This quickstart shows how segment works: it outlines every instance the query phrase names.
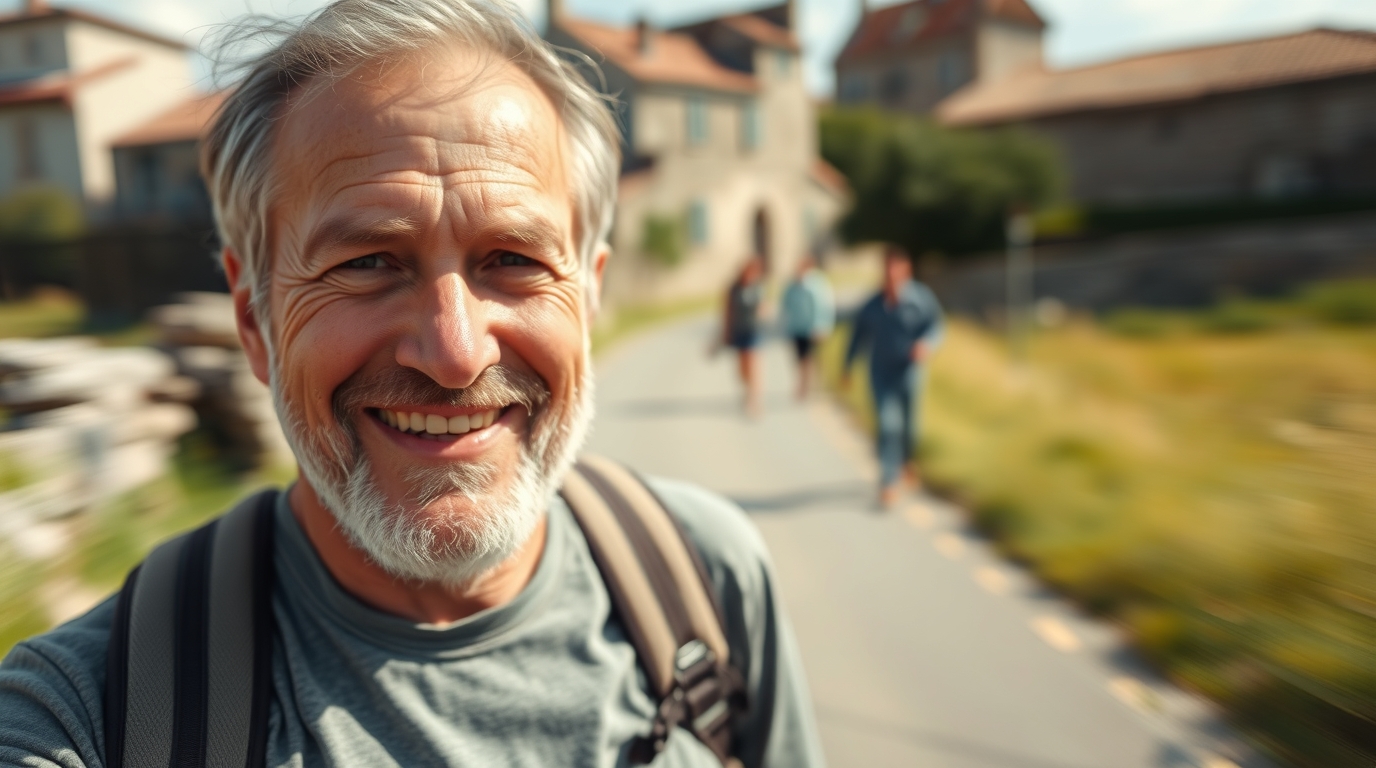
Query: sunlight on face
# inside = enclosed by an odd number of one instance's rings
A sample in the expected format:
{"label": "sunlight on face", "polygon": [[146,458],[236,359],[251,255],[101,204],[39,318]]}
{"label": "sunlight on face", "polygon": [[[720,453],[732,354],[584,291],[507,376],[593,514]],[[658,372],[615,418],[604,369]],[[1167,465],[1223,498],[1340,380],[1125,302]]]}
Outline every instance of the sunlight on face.
{"label": "sunlight on face", "polygon": [[297,95],[274,145],[281,184],[272,213],[271,384],[278,409],[304,476],[358,547],[396,576],[460,584],[508,558],[528,537],[581,442],[591,416],[584,271],[576,253],[563,128],[554,107],[529,76],[483,52],[448,47],[416,60]]}

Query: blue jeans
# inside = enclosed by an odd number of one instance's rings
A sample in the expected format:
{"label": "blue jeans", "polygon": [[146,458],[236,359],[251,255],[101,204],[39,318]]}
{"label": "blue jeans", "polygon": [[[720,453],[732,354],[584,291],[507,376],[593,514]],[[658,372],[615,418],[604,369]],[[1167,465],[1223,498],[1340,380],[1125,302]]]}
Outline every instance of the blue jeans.
{"label": "blue jeans", "polygon": [[906,370],[885,375],[872,375],[871,382],[872,396],[876,415],[877,451],[881,466],[881,486],[886,487],[896,482],[905,464],[913,459],[920,431],[921,373],[916,365]]}

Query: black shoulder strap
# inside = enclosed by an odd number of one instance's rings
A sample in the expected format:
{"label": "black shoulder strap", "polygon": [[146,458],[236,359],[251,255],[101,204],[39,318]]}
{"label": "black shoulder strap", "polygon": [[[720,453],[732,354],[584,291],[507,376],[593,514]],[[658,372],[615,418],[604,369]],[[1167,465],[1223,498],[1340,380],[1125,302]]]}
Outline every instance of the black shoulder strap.
{"label": "black shoulder strap", "polygon": [[715,592],[696,549],[658,498],[634,473],[619,464],[594,456],[584,456],[565,480],[562,493],[583,530],[621,621],[644,669],[652,692],[660,702],[652,732],[633,747],[631,758],[647,764],[664,748],[671,727],[684,727],[706,745],[728,766],[735,764],[731,742],[734,723],[745,708],[743,678],[732,665]]}
{"label": "black shoulder strap", "polygon": [[264,765],[271,680],[274,491],[266,491],[241,503],[228,514],[192,532],[160,545],[127,579],[118,596],[108,649],[105,697],[105,764],[110,768],[244,768]]}

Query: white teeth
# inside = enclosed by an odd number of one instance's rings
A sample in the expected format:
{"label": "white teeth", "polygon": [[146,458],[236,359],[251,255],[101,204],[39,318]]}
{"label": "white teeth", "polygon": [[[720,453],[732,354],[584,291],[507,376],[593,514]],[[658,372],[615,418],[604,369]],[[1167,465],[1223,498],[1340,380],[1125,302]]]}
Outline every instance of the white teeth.
{"label": "white teeth", "polygon": [[479,413],[455,416],[447,418],[433,414],[422,414],[418,412],[379,410],[378,415],[383,422],[393,427],[406,432],[428,435],[463,434],[473,430],[490,427],[500,415],[500,408]]}

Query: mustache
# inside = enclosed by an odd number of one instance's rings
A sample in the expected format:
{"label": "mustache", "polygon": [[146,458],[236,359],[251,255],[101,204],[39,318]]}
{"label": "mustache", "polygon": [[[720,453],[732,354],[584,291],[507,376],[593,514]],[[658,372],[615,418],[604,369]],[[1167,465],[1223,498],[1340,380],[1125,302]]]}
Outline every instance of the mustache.
{"label": "mustache", "polygon": [[337,424],[346,425],[351,424],[351,416],[363,407],[439,406],[485,410],[501,408],[513,404],[522,405],[532,416],[542,410],[551,400],[552,394],[544,380],[534,374],[497,363],[484,370],[470,386],[458,389],[443,387],[428,376],[413,368],[395,367],[372,373],[356,373],[337,388],[332,398]]}

